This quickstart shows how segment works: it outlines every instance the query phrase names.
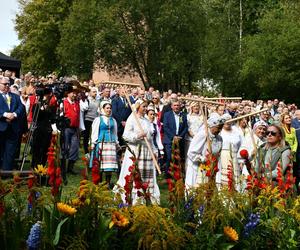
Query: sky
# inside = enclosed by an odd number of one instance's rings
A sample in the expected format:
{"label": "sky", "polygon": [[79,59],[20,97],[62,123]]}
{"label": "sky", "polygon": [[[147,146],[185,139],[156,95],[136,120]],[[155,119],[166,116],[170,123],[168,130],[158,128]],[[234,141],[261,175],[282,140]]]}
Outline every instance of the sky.
{"label": "sky", "polygon": [[19,43],[16,31],[14,29],[14,21],[16,14],[18,10],[18,0],[0,0],[1,6],[2,12],[1,10],[0,21],[0,52],[9,55],[11,50],[15,47],[14,46],[18,45]]}

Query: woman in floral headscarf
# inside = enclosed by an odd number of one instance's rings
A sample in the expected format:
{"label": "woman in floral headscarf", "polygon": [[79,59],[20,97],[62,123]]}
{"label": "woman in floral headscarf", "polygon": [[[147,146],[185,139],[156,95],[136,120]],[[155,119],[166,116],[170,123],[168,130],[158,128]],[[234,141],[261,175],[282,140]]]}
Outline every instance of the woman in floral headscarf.
{"label": "woman in floral headscarf", "polygon": [[107,101],[103,101],[101,104],[101,115],[94,120],[92,126],[92,131],[91,138],[92,146],[94,154],[90,161],[92,161],[94,157],[98,158],[100,165],[100,171],[101,173],[105,172],[106,176],[106,181],[110,186],[111,177],[113,172],[117,172],[118,168],[117,155],[117,149],[119,146],[118,142],[117,129],[117,124],[115,119],[111,115],[112,111],[112,107],[111,103]]}

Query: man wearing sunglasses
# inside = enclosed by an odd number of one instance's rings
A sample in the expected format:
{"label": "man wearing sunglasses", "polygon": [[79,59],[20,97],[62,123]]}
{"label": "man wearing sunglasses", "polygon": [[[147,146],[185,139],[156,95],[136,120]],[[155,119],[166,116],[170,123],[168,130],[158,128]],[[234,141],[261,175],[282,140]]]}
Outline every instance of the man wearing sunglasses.
{"label": "man wearing sunglasses", "polygon": [[0,77],[0,168],[4,170],[11,170],[13,169],[15,153],[18,145],[18,141],[20,130],[21,129],[19,120],[25,112],[25,108],[22,103],[19,96],[15,94],[10,92],[9,83],[9,77]]}

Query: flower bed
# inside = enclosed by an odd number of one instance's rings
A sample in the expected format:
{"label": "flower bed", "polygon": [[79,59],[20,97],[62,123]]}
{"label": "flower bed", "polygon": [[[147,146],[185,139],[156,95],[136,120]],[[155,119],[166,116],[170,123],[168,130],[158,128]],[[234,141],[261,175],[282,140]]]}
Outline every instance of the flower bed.
{"label": "flower bed", "polygon": [[[287,249],[298,249],[300,233],[300,198],[294,194],[290,178],[279,181],[279,185],[275,186],[253,176],[248,178],[248,189],[243,193],[236,192],[233,188],[224,187],[220,190],[210,182],[190,191],[188,195],[184,193],[184,189],[179,160],[175,156],[176,164],[172,164],[171,173],[172,180],[168,180],[170,193],[168,207],[162,207],[151,204],[147,191],[147,184],[141,183],[135,160],[128,178],[128,203],[124,204],[110,191],[105,183],[92,182],[94,179],[85,172],[76,189],[70,196],[62,198],[61,194],[62,190],[60,175],[55,159],[55,151],[53,147],[50,151],[47,171],[51,187],[40,186],[34,175],[24,178],[16,176],[13,180],[4,182],[0,180],[0,231],[1,249],[153,249]],[[132,206],[130,200],[130,188],[140,184],[141,194],[141,204]]]}

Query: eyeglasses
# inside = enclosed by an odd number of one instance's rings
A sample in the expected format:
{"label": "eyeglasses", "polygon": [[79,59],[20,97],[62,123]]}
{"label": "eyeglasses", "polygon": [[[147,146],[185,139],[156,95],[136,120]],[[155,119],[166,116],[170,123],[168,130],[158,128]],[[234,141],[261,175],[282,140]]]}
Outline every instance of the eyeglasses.
{"label": "eyeglasses", "polygon": [[267,137],[268,135],[275,136],[277,135],[277,132],[271,131],[267,131],[266,133]]}
{"label": "eyeglasses", "polygon": [[5,86],[9,85],[9,83],[0,83]]}

